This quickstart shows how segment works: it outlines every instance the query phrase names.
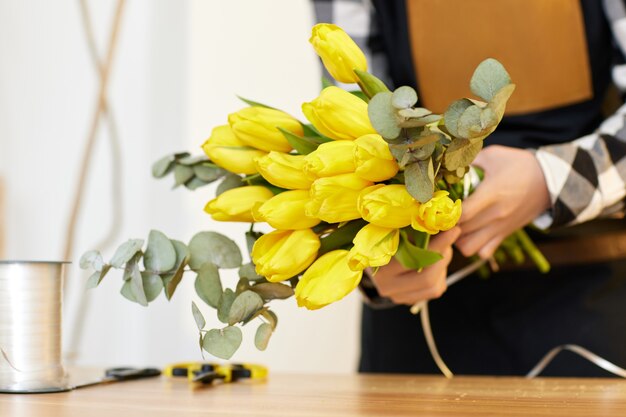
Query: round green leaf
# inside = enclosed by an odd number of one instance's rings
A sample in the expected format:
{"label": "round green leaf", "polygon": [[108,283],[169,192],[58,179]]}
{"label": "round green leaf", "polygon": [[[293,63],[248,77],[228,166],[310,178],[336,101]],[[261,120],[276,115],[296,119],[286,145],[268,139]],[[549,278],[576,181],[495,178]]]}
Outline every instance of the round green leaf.
{"label": "round green leaf", "polygon": [[220,298],[218,305],[218,319],[223,323],[228,323],[228,320],[231,307],[234,301],[237,296],[232,290],[227,288],[224,292]]}
{"label": "round green leaf", "polygon": [[241,344],[242,340],[242,331],[237,327],[230,326],[223,329],[212,329],[204,336],[203,343],[203,348],[209,353],[221,359],[227,360],[231,358]]}
{"label": "round green leaf", "polygon": [[396,138],[400,135],[401,129],[397,124],[396,109],[393,107],[391,102],[393,94],[389,92],[383,92],[375,95],[370,101],[368,105],[368,115],[372,125],[382,137],[388,140],[392,140]]}
{"label": "round green leaf", "polygon": [[204,317],[199,309],[196,304],[192,300],[192,313],[195,321],[197,325],[199,331],[202,331],[206,325],[206,321]]}
{"label": "round green leaf", "polygon": [[95,250],[91,250],[83,254],[80,259],[79,263],[80,269],[86,269],[91,268],[96,271],[100,271],[104,265],[102,257],[99,251]]}
{"label": "round green leaf", "polygon": [[130,281],[129,279],[130,286],[130,290],[136,302],[143,306],[147,306],[148,302],[145,291],[143,285],[143,278],[141,274],[138,269],[134,269]]}
{"label": "round green leaf", "polygon": [[262,323],[258,328],[255,335],[255,345],[257,349],[263,351],[266,349],[273,331],[272,326],[268,323]]}
{"label": "round green leaf", "polygon": [[198,270],[204,263],[209,262],[214,264],[221,268],[235,268],[240,266],[242,262],[242,256],[238,247],[235,242],[225,236],[215,232],[200,232],[193,237],[188,245],[191,257],[189,264],[191,269]]}
{"label": "round green leaf", "polygon": [[213,165],[198,164],[193,166],[194,173],[197,178],[208,183],[214,181],[223,176],[228,172]]}
{"label": "round green leaf", "polygon": [[259,295],[252,291],[248,290],[243,292],[237,296],[231,306],[228,318],[228,322],[231,326],[236,323],[244,321],[262,308],[264,303],[262,298]]}
{"label": "round green leaf", "polygon": [[174,170],[175,186],[182,185],[194,177],[194,172],[192,168],[188,166],[176,164]]}
{"label": "round green leaf", "polygon": [[241,187],[246,185],[240,176],[236,174],[230,174],[226,175],[222,181],[218,186],[216,190],[216,196],[218,196],[224,192],[231,189]]}
{"label": "round green leaf", "polygon": [[503,65],[498,61],[492,58],[488,58],[479,64],[472,77],[470,83],[470,88],[472,93],[486,101],[492,100],[495,95],[504,87],[512,83],[509,75]]}
{"label": "round green leaf", "polygon": [[195,288],[196,292],[201,299],[210,306],[217,309],[222,293],[222,286],[218,269],[213,263],[205,263],[198,271],[195,283]]}
{"label": "round green leaf", "polygon": [[116,251],[109,264],[116,268],[120,268],[127,262],[131,260],[136,253],[140,251],[143,245],[144,241],[143,239],[131,239],[121,245]]}
{"label": "round green leaf", "polygon": [[172,170],[174,166],[174,159],[173,155],[168,155],[159,160],[152,165],[152,173],[153,177],[157,178],[161,178],[168,174]]}
{"label": "round green leaf", "polygon": [[401,86],[394,91],[391,99],[391,103],[394,108],[399,110],[402,109],[406,109],[411,107],[417,103],[418,97],[416,91],[412,88],[408,86]]}
{"label": "round green leaf", "polygon": [[255,265],[252,263],[248,263],[241,266],[238,271],[239,278],[244,278],[250,281],[264,281],[265,278],[257,274],[255,269]]}
{"label": "round green leaf", "polygon": [[144,265],[147,270],[155,272],[164,272],[169,271],[175,267],[177,258],[174,246],[167,236],[161,232],[156,230],[152,230],[149,235],[147,248],[143,258]]}
{"label": "round green leaf", "polygon": [[158,275],[143,271],[141,274],[142,278],[142,284],[146,299],[148,303],[152,301],[157,298],[163,288],[163,283],[161,277]]}
{"label": "round green leaf", "polygon": [[474,105],[470,100],[466,99],[462,99],[454,102],[449,106],[444,115],[444,120],[446,128],[452,136],[459,137],[458,126],[459,119],[466,109]]}
{"label": "round green leaf", "polygon": [[208,184],[208,182],[206,182],[199,178],[195,177],[194,176],[191,180],[184,184],[185,187],[190,190],[193,191]]}

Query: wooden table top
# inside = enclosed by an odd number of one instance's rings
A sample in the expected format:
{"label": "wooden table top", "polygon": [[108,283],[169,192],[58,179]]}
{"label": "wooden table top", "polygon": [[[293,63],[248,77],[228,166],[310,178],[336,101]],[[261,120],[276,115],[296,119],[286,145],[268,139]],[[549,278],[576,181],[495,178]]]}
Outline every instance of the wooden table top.
{"label": "wooden table top", "polygon": [[505,377],[457,377],[451,380],[435,376],[322,375],[281,375],[271,375],[266,382],[250,382],[215,385],[193,390],[184,379],[170,380],[164,377],[95,386],[65,393],[54,394],[18,395],[0,394],[0,416],[5,417],[130,417],[140,416],[161,417],[210,416],[287,416],[291,417],[334,416],[482,416],[604,416],[626,416],[626,381],[610,379],[575,379],[539,378],[531,380]]}

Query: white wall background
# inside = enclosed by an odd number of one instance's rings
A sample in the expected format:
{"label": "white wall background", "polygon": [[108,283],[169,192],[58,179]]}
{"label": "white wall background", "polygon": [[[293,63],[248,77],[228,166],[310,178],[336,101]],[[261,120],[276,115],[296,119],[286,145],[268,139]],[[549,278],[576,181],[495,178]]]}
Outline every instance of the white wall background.
{"label": "white wall background", "polygon": [[[123,145],[124,223],[118,243],[130,237],[145,237],[152,227],[187,242],[197,230],[217,230],[238,238],[243,229],[237,225],[213,222],[201,209],[212,194],[210,187],[191,193],[183,189],[171,190],[171,179],[156,181],[149,176],[151,163],[166,153],[187,149],[196,153],[214,125],[225,123],[227,114],[242,107],[235,94],[271,104],[300,117],[300,103],[312,99],[318,93],[320,74],[318,62],[307,42],[313,16],[308,0],[129,0],[123,17],[120,42],[111,80],[109,99],[117,119]],[[0,0],[0,174],[8,185],[6,259],[57,259],[62,255],[65,229],[81,156],[98,87],[85,43],[77,0],[29,0],[23,2]],[[66,299],[65,336],[66,350],[78,353],[76,363],[86,365],[164,365],[171,362],[201,358],[189,303],[194,296],[191,276],[182,283],[170,304],[162,296],[147,309],[125,301],[118,293],[122,280],[112,273],[98,289],[83,294],[86,276],[74,265],[67,271],[71,287]],[[276,304],[281,322],[266,352],[257,352],[253,345],[253,327],[245,334],[242,347],[233,359],[266,363],[272,371],[353,372],[356,366],[359,305],[357,293],[342,302],[313,313],[297,308],[293,299]],[[74,261],[102,237],[110,225],[111,158],[106,129],[102,129],[88,182],[88,191],[79,224]],[[104,50],[115,1],[90,1],[100,51]],[[70,331],[78,322],[78,300],[85,296],[88,303],[82,343],[71,344]],[[113,247],[101,248],[107,257],[112,255]]]}

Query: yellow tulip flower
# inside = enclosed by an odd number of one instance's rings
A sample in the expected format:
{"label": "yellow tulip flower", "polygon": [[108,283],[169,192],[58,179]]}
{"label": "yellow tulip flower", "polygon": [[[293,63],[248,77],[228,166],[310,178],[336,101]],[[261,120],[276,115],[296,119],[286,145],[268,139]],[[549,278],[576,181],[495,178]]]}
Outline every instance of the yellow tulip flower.
{"label": "yellow tulip flower", "polygon": [[266,153],[257,149],[248,146],[236,137],[229,125],[218,126],[213,129],[210,138],[201,146],[205,153],[213,163],[231,172],[239,174],[253,174],[257,172],[253,159],[266,155]]}
{"label": "yellow tulip flower", "polygon": [[263,203],[258,203],[253,209],[253,216],[256,221],[261,222],[266,222],[276,229],[286,230],[305,229],[311,228],[320,223],[319,219],[305,216],[305,204],[310,201],[309,190],[294,190],[283,192],[275,196]]}
{"label": "yellow tulip flower", "polygon": [[444,231],[452,229],[457,223],[462,213],[461,200],[454,201],[448,197],[449,192],[441,190],[434,193],[433,197],[427,202],[419,205],[413,216],[413,220],[411,226],[416,230],[432,234],[436,234],[440,231]]}
{"label": "yellow tulip flower", "polygon": [[294,155],[273,151],[268,154],[256,159],[255,164],[257,170],[267,181],[276,186],[287,189],[299,189],[308,190],[312,183],[312,179],[308,178],[304,173],[305,155]]}
{"label": "yellow tulip flower", "polygon": [[280,282],[294,277],[311,265],[316,258],[320,245],[319,237],[310,229],[301,230],[277,230],[262,236],[255,242],[251,255],[257,273],[271,282]]}
{"label": "yellow tulip flower", "polygon": [[252,214],[252,209],[256,203],[267,201],[275,195],[268,188],[261,186],[245,186],[226,191],[207,203],[204,209],[214,220],[221,221],[244,222],[254,222]]}
{"label": "yellow tulip flower", "polygon": [[380,184],[365,189],[360,193],[358,201],[358,210],[362,217],[367,221],[378,226],[399,229],[407,226],[411,224],[413,214],[418,204],[408,192],[404,185],[384,185]]}
{"label": "yellow tulip flower", "polygon": [[314,181],[310,191],[311,201],[306,204],[305,209],[305,213],[311,217],[316,217],[329,223],[343,222],[360,218],[361,216],[357,207],[357,201],[361,190],[374,184],[353,174],[343,174],[337,176],[321,178]]}
{"label": "yellow tulip flower", "polygon": [[367,62],[364,54],[348,34],[336,25],[323,23],[314,26],[312,30],[312,35],[309,41],[318,55],[320,56],[325,67],[335,80],[345,83],[357,83],[359,80],[353,69],[367,71]]}
{"label": "yellow tulip flower", "polygon": [[303,306],[310,310],[318,309],[341,299],[347,295],[357,287],[362,277],[362,271],[353,271],[348,266],[348,250],[335,250],[322,256],[313,263],[306,271],[301,278],[295,289],[295,296],[299,306]]}
{"label": "yellow tulip flower", "polygon": [[375,267],[387,265],[395,254],[398,248],[399,242],[399,230],[382,227],[371,224],[368,224],[359,231],[353,240],[354,246],[350,251],[348,257],[348,265],[351,270],[356,271],[364,270],[369,267]]}
{"label": "yellow tulip flower", "polygon": [[305,116],[315,127],[319,132],[328,137],[337,140],[353,140],[361,136],[368,134],[376,133],[369,120],[366,102],[352,94],[340,88],[333,86],[323,89],[320,96],[309,103],[302,104],[302,110]]}
{"label": "yellow tulip flower", "polygon": [[291,116],[279,110],[272,109],[256,106],[252,106],[243,109],[235,113],[229,115],[228,120],[231,127],[239,139],[247,145],[267,152],[272,151],[288,152],[292,150],[291,146],[284,136],[277,128],[280,127],[293,133],[299,136],[303,136],[303,129],[299,121]]}
{"label": "yellow tulip flower", "polygon": [[359,137],[354,141],[355,147],[354,159],[356,166],[355,173],[359,176],[370,181],[377,182],[381,182],[389,179],[396,175],[399,169],[397,162],[389,150],[389,146],[379,134],[371,134]]}
{"label": "yellow tulip flower", "polygon": [[310,178],[314,178],[327,177],[347,173],[353,173],[356,169],[354,157],[355,147],[354,142],[342,140],[332,142],[322,143],[315,151],[305,156],[303,168],[305,174]]}

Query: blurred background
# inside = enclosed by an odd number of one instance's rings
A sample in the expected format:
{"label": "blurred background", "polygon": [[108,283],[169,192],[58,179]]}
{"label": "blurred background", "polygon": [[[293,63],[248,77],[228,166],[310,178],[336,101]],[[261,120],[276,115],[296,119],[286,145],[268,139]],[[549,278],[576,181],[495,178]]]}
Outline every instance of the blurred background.
{"label": "blurred background", "polygon": [[[117,127],[121,152],[119,167],[114,166],[108,124],[100,123],[86,184],[84,201],[77,225],[64,308],[64,348],[71,364],[96,366],[143,365],[163,366],[172,362],[201,359],[190,301],[202,305],[193,290],[193,276],[186,276],[170,303],[162,295],[146,309],[120,296],[121,274],[110,273],[96,290],[84,291],[87,274],[77,266],[81,253],[96,247],[113,227],[113,172],[122,173],[121,229],[113,244],[98,248],[109,260],[116,246],[129,238],[146,238],[152,227],[186,243],[197,231],[216,230],[237,239],[243,248],[243,226],[214,222],[201,210],[214,193],[213,185],[191,192],[183,188],[172,190],[173,178],[155,181],[151,176],[151,164],[166,154],[186,150],[198,155],[213,126],[225,123],[228,114],[243,107],[239,95],[278,107],[302,119],[300,104],[315,97],[321,86],[319,61],[307,42],[313,22],[313,9],[308,0],[130,0],[125,3],[106,97]],[[67,226],[99,89],[99,77],[89,51],[78,0],[26,1],[0,0],[0,184],[0,259],[58,260],[63,257]],[[360,306],[359,295],[355,293],[340,303],[312,312],[297,308],[293,299],[275,303],[280,322],[266,352],[258,352],[253,343],[255,326],[245,331],[243,345],[232,360],[260,362],[269,366],[271,371],[351,373],[356,369]],[[105,57],[117,1],[113,0],[92,0],[88,3],[98,55]],[[221,327],[212,309],[202,308],[211,326]],[[237,278],[231,275],[227,285],[234,287]],[[88,304],[82,314],[81,300]]]}

